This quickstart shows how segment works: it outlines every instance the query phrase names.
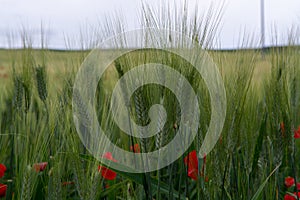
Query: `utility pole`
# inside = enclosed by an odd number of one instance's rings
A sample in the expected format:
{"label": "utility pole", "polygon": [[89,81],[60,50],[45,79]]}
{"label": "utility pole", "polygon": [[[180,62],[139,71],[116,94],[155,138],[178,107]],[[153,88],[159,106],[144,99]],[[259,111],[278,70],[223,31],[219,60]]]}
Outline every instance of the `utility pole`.
{"label": "utility pole", "polygon": [[260,5],[261,9],[261,46],[262,54],[264,57],[265,49],[265,15],[264,0],[261,0],[261,7]]}

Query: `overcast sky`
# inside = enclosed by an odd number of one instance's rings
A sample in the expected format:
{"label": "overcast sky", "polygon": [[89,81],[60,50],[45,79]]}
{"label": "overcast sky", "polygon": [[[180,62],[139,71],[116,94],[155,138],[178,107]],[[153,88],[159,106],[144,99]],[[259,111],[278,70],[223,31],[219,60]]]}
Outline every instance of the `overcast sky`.
{"label": "overcast sky", "polygon": [[[27,31],[32,37],[37,47],[39,40],[39,32],[41,21],[42,21],[47,30],[48,42],[48,47],[62,49],[66,47],[65,43],[64,34],[70,38],[74,37],[79,34],[80,28],[87,24],[94,25],[115,13],[122,13],[130,29],[133,29],[139,12],[141,7],[141,0],[0,0],[0,47],[8,47],[7,35],[11,32],[18,32],[22,26],[32,31]],[[220,44],[221,48],[234,48],[238,46],[238,38],[242,30],[246,30],[246,34],[260,34],[260,0],[227,0],[225,4],[224,13],[222,20],[221,31],[217,38]],[[289,29],[293,26],[300,27],[300,0],[265,0],[266,38],[267,45],[271,45],[271,27],[276,26],[278,35],[285,39]],[[213,2],[218,5],[222,0],[198,0],[199,10],[205,10]],[[159,5],[160,2],[166,2],[167,0],[143,0],[148,4]],[[188,0],[191,9],[197,0]],[[19,41],[18,36],[14,41],[15,45],[19,45]],[[284,39],[279,39],[282,44]],[[184,0],[176,0],[177,3]],[[170,2],[174,2],[174,0],[168,0]]]}

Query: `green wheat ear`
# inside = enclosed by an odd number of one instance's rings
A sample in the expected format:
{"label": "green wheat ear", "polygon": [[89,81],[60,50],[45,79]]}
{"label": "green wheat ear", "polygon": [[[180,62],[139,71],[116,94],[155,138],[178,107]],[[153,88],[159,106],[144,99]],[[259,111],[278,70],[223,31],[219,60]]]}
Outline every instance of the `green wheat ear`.
{"label": "green wheat ear", "polygon": [[101,180],[100,173],[97,171],[93,173],[91,179],[91,183],[92,183],[90,187],[90,190],[88,195],[88,199],[91,200],[96,200],[98,198],[99,194],[99,189],[101,186]]}
{"label": "green wheat ear", "polygon": [[124,74],[124,70],[122,68],[121,64],[119,60],[115,60],[114,64],[119,76],[120,79]]}
{"label": "green wheat ear", "polygon": [[22,81],[22,77],[18,75],[15,75],[14,80],[14,89],[13,104],[16,109],[19,110],[22,108],[22,104],[24,92],[23,82]]}
{"label": "green wheat ear", "polygon": [[[134,94],[134,105],[136,116],[137,121],[140,125],[145,126],[149,121],[149,119],[147,115],[147,110],[144,99],[141,89],[138,89]],[[142,146],[141,147],[143,152],[147,152],[147,139],[145,138],[140,138]],[[142,131],[141,135],[145,134]]]}
{"label": "green wheat ear", "polygon": [[62,175],[60,163],[56,164],[51,170],[51,172],[52,172],[49,178],[48,193],[48,200],[62,199],[62,185],[61,181]]}
{"label": "green wheat ear", "polygon": [[47,90],[46,75],[46,71],[44,66],[42,67],[43,66],[39,66],[35,68],[36,76],[36,80],[38,92],[38,94],[41,100],[44,102],[46,101],[48,94]]}
{"label": "green wheat ear", "polygon": [[86,190],[86,183],[84,175],[84,170],[82,167],[81,162],[78,157],[77,157],[74,155],[69,155],[73,157],[69,158],[71,159],[73,175],[74,177],[75,186],[80,200],[85,200],[87,195]]}
{"label": "green wheat ear", "polygon": [[32,195],[32,170],[31,166],[27,166],[25,170],[25,174],[23,178],[21,194],[21,200],[24,200],[31,199]]}

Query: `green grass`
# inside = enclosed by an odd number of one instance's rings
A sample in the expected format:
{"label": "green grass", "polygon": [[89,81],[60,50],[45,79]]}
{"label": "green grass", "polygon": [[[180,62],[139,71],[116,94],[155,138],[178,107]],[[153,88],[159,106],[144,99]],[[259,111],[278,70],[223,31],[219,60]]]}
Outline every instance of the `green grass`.
{"label": "green grass", "polygon": [[[287,48],[279,54],[275,48],[273,52],[268,53],[263,61],[258,52],[252,51],[246,53],[238,51],[229,53],[219,52],[211,52],[212,56],[220,68],[225,84],[228,104],[226,120],[220,142],[208,156],[206,174],[209,178],[209,182],[197,182],[187,178],[185,167],[182,160],[175,161],[172,171],[169,167],[160,170],[159,177],[156,171],[148,175],[153,178],[151,191],[152,195],[158,198],[156,180],[160,180],[160,198],[175,196],[179,193],[192,199],[198,197],[216,199],[250,199],[264,182],[273,169],[280,166],[261,191],[260,198],[267,199],[281,199],[286,190],[283,179],[287,176],[297,176],[299,172],[300,161],[296,155],[299,155],[299,141],[293,139],[293,130],[297,128],[300,123],[299,86],[299,59],[298,52],[291,51]],[[32,198],[49,197],[59,191],[62,198],[72,199],[76,198],[89,199],[90,189],[94,188],[97,197],[120,198],[145,198],[143,190],[143,174],[129,176],[119,171],[116,181],[105,181],[97,171],[98,162],[90,157],[83,159],[82,155],[89,155],[80,142],[73,124],[71,107],[72,93],[72,84],[80,58],[81,52],[47,52],[53,59],[47,62],[46,84],[49,91],[47,98],[43,101],[39,95],[35,73],[29,73],[25,75],[26,69],[21,67],[13,73],[10,66],[4,66],[10,78],[2,80],[8,87],[2,88],[0,117],[1,121],[1,147],[0,160],[8,166],[8,173],[1,181],[10,185],[14,194],[14,198],[18,199],[25,195]],[[32,170],[32,164],[43,161],[50,162],[45,171],[38,174]],[[117,78],[115,70],[109,70],[108,74],[103,83],[108,82],[111,86]],[[15,97],[19,94],[14,81],[18,76],[21,80],[23,87],[22,97]],[[65,64],[59,69],[58,63],[62,63],[64,57],[74,61],[69,66]],[[31,59],[39,60],[40,51],[34,50],[35,57]],[[285,124],[285,134],[279,129],[281,121]],[[60,182],[74,182],[74,185],[62,186]],[[11,53],[21,54],[21,49],[15,52],[2,51],[2,54]],[[113,124],[116,138],[121,134]],[[162,191],[170,191],[170,183],[172,183],[172,195]],[[103,184],[110,184],[109,189],[104,189]],[[28,66],[28,70],[34,71],[34,66]],[[197,140],[192,148],[197,148]],[[128,195],[128,187],[132,188]],[[206,129],[201,127],[201,133]],[[50,67],[57,66],[55,70]],[[57,74],[56,69],[61,72]],[[29,87],[28,91],[24,88]]]}
{"label": "green grass", "polygon": [[[219,67],[223,77],[227,94],[227,116],[221,138],[215,148],[207,157],[205,176],[210,180],[205,183],[201,176],[198,182],[187,177],[185,167],[181,159],[172,164],[172,170],[168,167],[149,174],[151,185],[151,193],[155,198],[180,197],[186,196],[191,199],[208,197],[212,199],[251,199],[259,189],[260,193],[258,197],[264,199],[282,199],[287,189],[284,185],[284,177],[289,176],[299,176],[299,141],[293,139],[293,131],[300,123],[299,82],[299,53],[287,47],[284,51],[278,52],[275,48],[262,59],[257,51],[209,52]],[[0,108],[1,132],[0,142],[1,146],[0,160],[9,168],[1,182],[6,183],[11,187],[15,199],[23,198],[53,198],[54,193],[64,199],[90,199],[89,195],[94,195],[98,198],[145,198],[143,175],[139,174],[130,175],[119,172],[116,180],[112,181],[103,180],[97,170],[98,162],[89,155],[79,140],[73,124],[71,100],[72,96],[72,81],[80,63],[78,56],[83,52],[56,52],[46,51],[46,57],[58,58],[46,60],[46,85],[49,95],[41,100],[38,90],[35,73],[35,66],[23,67],[16,67],[15,73],[8,64],[9,60],[3,62],[5,73],[9,73],[9,78],[1,80],[6,86],[1,89],[1,104]],[[115,83],[117,71],[110,68],[102,83],[111,85]],[[28,50],[2,51],[1,56],[5,54],[21,56],[13,62],[19,63]],[[32,169],[33,164],[44,161],[49,163],[45,171],[37,173]],[[41,51],[34,50],[34,63],[41,64]],[[13,79],[19,77],[24,91],[20,94]],[[122,134],[113,124],[109,129],[114,130],[116,135]],[[278,166],[280,167],[273,175],[267,179],[268,175]],[[282,121],[285,125],[285,133],[279,128]],[[60,184],[67,181],[76,183],[66,186]],[[128,142],[124,142],[123,147],[129,149]],[[197,140],[191,148],[197,148]],[[104,184],[110,184],[109,188],[105,189]],[[207,119],[200,123],[208,124]],[[206,129],[201,127],[200,134]],[[158,179],[160,184],[154,184]],[[107,89],[112,86],[104,85]],[[171,122],[176,118],[170,117]],[[31,72],[26,74],[27,69]],[[129,138],[122,136],[125,140]],[[160,191],[158,196],[158,186]]]}

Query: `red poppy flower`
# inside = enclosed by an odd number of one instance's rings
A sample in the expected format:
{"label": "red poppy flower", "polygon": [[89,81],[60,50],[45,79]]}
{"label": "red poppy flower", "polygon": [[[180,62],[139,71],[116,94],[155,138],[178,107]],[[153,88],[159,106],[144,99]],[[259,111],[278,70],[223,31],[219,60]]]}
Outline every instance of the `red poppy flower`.
{"label": "red poppy flower", "polygon": [[0,165],[0,178],[2,178],[4,176],[5,172],[7,169],[5,165],[1,164]]}
{"label": "red poppy flower", "polygon": [[294,138],[296,139],[300,138],[300,125],[297,130],[294,131]]}
{"label": "red poppy flower", "polygon": [[197,155],[195,150],[194,150],[188,154],[184,159],[184,164],[188,166],[188,176],[194,180],[197,180],[198,176],[198,160]]}
{"label": "red poppy flower", "polygon": [[300,183],[299,181],[296,185],[298,191],[300,191]]}
{"label": "red poppy flower", "polygon": [[[296,200],[296,192],[294,192],[293,195],[289,194],[287,194],[284,196],[284,200]],[[299,191],[297,196],[298,196],[299,199],[300,195],[300,193]]]}
{"label": "red poppy flower", "polygon": [[63,182],[62,184],[63,186],[72,185],[74,184],[74,182],[70,182],[66,181],[68,182]]}
{"label": "red poppy flower", "polygon": [[130,150],[134,152],[135,153],[140,153],[141,151],[140,152],[140,147],[138,143],[137,143],[132,146],[130,146]]}
{"label": "red poppy flower", "polygon": [[283,122],[280,123],[280,128],[283,134],[284,132],[285,134],[285,126]]}
{"label": "red poppy flower", "polygon": [[220,144],[224,143],[223,142],[222,136],[220,136],[219,141]]}
{"label": "red poppy flower", "polygon": [[295,183],[295,182],[294,178],[291,177],[289,176],[285,178],[285,186],[288,188],[294,185]]}
{"label": "red poppy flower", "polygon": [[0,198],[3,197],[5,197],[7,188],[7,185],[1,184],[0,182]]}
{"label": "red poppy flower", "polygon": [[117,162],[117,160],[115,160],[110,152],[106,152],[105,154],[104,152],[103,158],[105,158],[114,162]]}
{"label": "red poppy flower", "polygon": [[209,180],[208,176],[205,177],[205,182],[208,182]]}
{"label": "red poppy flower", "polygon": [[[112,170],[109,169],[103,166],[99,165],[98,167],[98,171],[102,173],[101,174],[104,179],[110,180],[114,180],[116,178],[117,174],[117,173]],[[110,152],[106,152],[103,156],[103,158],[105,158],[114,162],[117,162],[117,160],[115,160]]]}
{"label": "red poppy flower", "polygon": [[48,162],[44,162],[40,163],[35,163],[33,166],[33,168],[37,171],[35,172],[39,172],[44,171],[48,164]]}
{"label": "red poppy flower", "polygon": [[112,170],[109,169],[105,167],[100,165],[99,167],[98,165],[98,171],[101,172],[102,177],[105,179],[110,180],[114,180],[116,178],[117,174],[117,173]]}
{"label": "red poppy flower", "polygon": [[293,196],[289,194],[285,194],[284,199],[285,200],[295,200],[297,199]]}

